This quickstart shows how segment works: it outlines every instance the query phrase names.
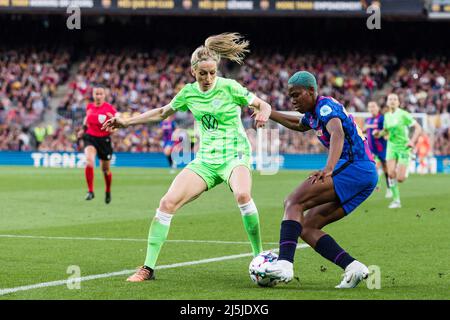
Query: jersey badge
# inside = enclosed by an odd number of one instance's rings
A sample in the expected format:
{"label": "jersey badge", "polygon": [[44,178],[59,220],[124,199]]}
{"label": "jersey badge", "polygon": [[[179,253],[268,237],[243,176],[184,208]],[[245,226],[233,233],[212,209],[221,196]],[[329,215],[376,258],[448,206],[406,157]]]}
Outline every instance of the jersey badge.
{"label": "jersey badge", "polygon": [[100,114],[98,116],[98,121],[102,124],[104,123],[107,117],[106,115]]}
{"label": "jersey badge", "polygon": [[330,114],[331,114],[332,110],[330,106],[326,105],[324,105],[320,108],[320,112],[319,110],[321,116],[326,116]]}

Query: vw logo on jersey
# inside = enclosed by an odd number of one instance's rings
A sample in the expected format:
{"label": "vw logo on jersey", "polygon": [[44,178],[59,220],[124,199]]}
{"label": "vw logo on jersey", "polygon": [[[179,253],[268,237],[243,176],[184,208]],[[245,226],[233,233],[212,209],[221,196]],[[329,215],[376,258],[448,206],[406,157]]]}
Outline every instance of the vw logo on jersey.
{"label": "vw logo on jersey", "polygon": [[218,121],[213,115],[209,114],[206,114],[202,116],[201,120],[203,128],[208,131],[216,131],[218,128]]}
{"label": "vw logo on jersey", "polygon": [[98,116],[98,121],[102,124],[104,123],[107,117],[106,115],[100,114]]}

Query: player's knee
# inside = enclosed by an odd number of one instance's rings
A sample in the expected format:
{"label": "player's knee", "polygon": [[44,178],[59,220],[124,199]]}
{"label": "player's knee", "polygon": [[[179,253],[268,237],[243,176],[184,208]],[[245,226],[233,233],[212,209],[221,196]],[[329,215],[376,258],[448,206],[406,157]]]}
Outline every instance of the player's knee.
{"label": "player's knee", "polygon": [[249,192],[236,192],[234,193],[236,201],[240,204],[245,204],[251,201],[251,196]]}
{"label": "player's knee", "polygon": [[298,200],[295,196],[289,195],[284,201],[284,206],[285,210],[287,209],[301,205],[299,198]]}
{"label": "player's knee", "polygon": [[397,181],[400,183],[404,182],[406,179],[406,177],[404,176],[398,176]]}
{"label": "player's knee", "polygon": [[160,201],[159,210],[166,213],[170,213],[174,214],[177,208],[178,204],[177,202],[172,199],[168,197],[163,197]]}
{"label": "player's knee", "polygon": [[292,197],[290,195],[284,202],[284,218],[290,220],[298,220],[301,215],[302,204],[298,203],[298,201]]}
{"label": "player's knee", "polygon": [[86,165],[90,167],[94,167],[94,162],[96,162],[92,159],[88,158],[86,160]]}

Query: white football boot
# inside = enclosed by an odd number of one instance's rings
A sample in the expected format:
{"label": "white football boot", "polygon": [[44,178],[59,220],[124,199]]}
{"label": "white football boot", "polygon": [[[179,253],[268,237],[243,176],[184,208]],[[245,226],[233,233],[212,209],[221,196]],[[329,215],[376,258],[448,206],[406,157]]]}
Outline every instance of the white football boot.
{"label": "white football boot", "polygon": [[346,267],[342,282],[334,288],[344,289],[353,288],[357,286],[363,279],[368,279],[369,271],[367,267],[359,261],[355,260]]}
{"label": "white football boot", "polygon": [[388,207],[388,208],[393,209],[397,208],[401,208],[401,204],[400,200],[395,200],[393,201],[392,201]]}
{"label": "white football boot", "polygon": [[386,191],[385,198],[392,198],[393,196],[392,190],[388,188]]}
{"label": "white football boot", "polygon": [[265,271],[266,275],[270,277],[286,283],[290,282],[293,278],[294,274],[293,265],[294,264],[286,260],[277,260],[276,262],[272,263],[268,263],[265,269]]}

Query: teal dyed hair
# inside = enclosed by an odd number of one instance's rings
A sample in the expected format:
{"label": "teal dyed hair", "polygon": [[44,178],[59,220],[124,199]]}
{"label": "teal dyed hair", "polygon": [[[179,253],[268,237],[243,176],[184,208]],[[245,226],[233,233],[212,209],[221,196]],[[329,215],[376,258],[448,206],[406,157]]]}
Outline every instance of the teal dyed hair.
{"label": "teal dyed hair", "polygon": [[299,71],[292,75],[288,81],[288,84],[296,86],[301,86],[306,88],[313,87],[316,93],[317,91],[317,82],[315,76],[309,72],[305,71]]}

